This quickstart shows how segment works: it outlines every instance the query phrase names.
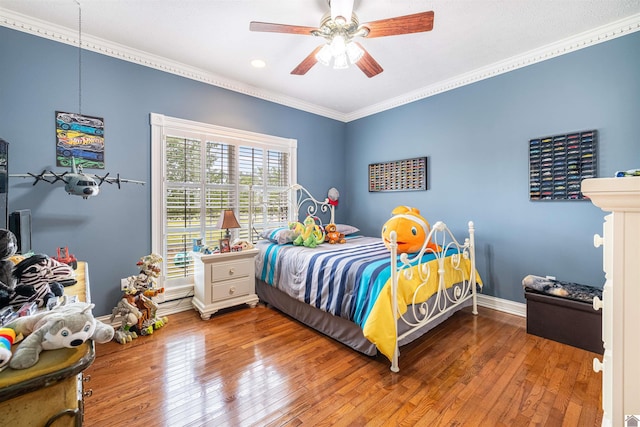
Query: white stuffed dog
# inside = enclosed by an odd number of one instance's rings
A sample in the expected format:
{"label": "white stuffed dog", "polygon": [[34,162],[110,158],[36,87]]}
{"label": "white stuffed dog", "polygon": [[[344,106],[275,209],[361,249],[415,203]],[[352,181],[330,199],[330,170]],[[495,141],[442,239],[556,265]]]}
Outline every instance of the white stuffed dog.
{"label": "white stuffed dog", "polygon": [[78,347],[89,339],[93,339],[96,343],[105,343],[114,338],[114,328],[95,319],[91,311],[95,305],[83,302],[75,302],[65,305],[61,305],[50,311],[42,311],[35,314],[17,319],[6,326],[15,330],[16,335],[22,334],[26,337],[15,350],[9,366],[14,369],[23,369],[31,367],[37,363],[42,350],[47,350]]}

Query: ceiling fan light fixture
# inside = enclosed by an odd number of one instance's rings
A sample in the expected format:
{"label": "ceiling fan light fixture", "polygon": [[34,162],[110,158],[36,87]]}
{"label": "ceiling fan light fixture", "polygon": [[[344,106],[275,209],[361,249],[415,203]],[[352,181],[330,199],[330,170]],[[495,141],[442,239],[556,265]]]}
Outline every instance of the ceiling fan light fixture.
{"label": "ceiling fan light fixture", "polygon": [[336,55],[334,58],[334,63],[333,68],[336,69],[345,69],[349,67],[349,63],[348,62],[346,53],[341,53],[343,54]]}
{"label": "ceiling fan light fixture", "polygon": [[354,64],[359,61],[362,57],[364,53],[363,49],[360,48],[357,44],[353,42],[349,42],[346,46],[346,53],[351,63]]}
{"label": "ceiling fan light fixture", "polygon": [[332,51],[329,45],[325,43],[322,47],[316,54],[316,59],[322,64],[326,66],[329,66],[333,55],[332,56]]}
{"label": "ceiling fan light fixture", "polygon": [[331,44],[331,50],[334,57],[345,54],[346,50],[346,45],[344,36],[340,34],[336,34],[332,39]]}

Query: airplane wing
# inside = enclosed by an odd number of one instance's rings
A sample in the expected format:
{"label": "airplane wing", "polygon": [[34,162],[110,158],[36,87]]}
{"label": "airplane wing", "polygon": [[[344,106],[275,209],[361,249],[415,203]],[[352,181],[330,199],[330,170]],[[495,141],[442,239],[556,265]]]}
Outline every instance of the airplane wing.
{"label": "airplane wing", "polygon": [[109,177],[109,173],[105,174],[107,175],[102,176],[96,175],[92,175],[97,181],[99,185],[105,182],[109,184],[117,184],[119,189],[121,183],[133,183],[143,185],[146,183],[144,181],[134,180],[133,179],[121,178],[119,174],[115,177]]}
{"label": "airplane wing", "polygon": [[19,174],[10,174],[9,177],[32,178],[34,179],[33,185],[37,184],[40,181],[51,183],[55,183],[57,181],[61,181],[65,182],[67,181],[63,178],[66,172],[58,174],[44,170],[38,174],[33,173]]}

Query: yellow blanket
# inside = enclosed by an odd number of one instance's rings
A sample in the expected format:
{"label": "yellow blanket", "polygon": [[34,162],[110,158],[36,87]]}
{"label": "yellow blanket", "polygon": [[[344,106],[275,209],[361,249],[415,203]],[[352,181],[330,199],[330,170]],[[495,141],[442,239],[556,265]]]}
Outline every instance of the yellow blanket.
{"label": "yellow blanket", "polygon": [[[391,292],[391,277],[383,287],[367,319],[363,329],[364,336],[377,346],[378,350],[391,361],[396,344],[395,328],[387,327],[397,321],[399,315],[393,316]],[[426,263],[430,272],[427,280],[419,274],[418,265],[411,267],[410,279],[405,277],[404,270],[399,274],[397,299],[399,313],[404,314],[407,310],[408,305],[412,304],[414,293],[419,289],[416,302],[423,302],[437,292],[439,279],[438,268],[439,260],[435,259]],[[470,280],[471,262],[467,259],[461,259],[458,269],[454,268],[452,257],[446,257],[444,261],[444,283],[447,288],[451,288],[454,284],[459,283],[463,280]],[[482,286],[481,280],[476,270],[475,278],[478,285]],[[426,285],[420,287],[424,280]]]}

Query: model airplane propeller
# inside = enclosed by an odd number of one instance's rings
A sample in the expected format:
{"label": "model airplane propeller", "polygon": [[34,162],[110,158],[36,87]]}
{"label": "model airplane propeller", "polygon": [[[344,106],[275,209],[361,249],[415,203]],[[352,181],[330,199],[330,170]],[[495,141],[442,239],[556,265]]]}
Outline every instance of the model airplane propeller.
{"label": "model airplane propeller", "polygon": [[36,185],[39,181],[44,181],[52,184],[56,182],[61,181],[65,183],[65,190],[68,194],[73,195],[80,196],[84,199],[99,195],[99,187],[104,183],[113,184],[117,184],[118,188],[121,189],[121,183],[132,183],[144,185],[144,181],[121,178],[119,174],[114,178],[109,176],[109,172],[102,176],[95,174],[90,174],[84,173],[81,166],[76,166],[75,162],[75,158],[72,157],[71,166],[73,170],[59,173],[44,170],[39,174],[30,173],[24,174],[10,174],[11,177],[34,178],[34,181],[32,185]]}

